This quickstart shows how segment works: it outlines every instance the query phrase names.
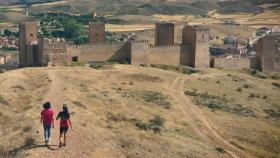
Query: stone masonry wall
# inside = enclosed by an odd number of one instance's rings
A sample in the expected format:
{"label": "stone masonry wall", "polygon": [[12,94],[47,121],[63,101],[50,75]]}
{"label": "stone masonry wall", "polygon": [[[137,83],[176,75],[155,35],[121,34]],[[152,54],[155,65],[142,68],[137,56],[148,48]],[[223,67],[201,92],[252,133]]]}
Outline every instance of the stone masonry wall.
{"label": "stone masonry wall", "polygon": [[83,45],[68,47],[68,52],[72,52],[68,54],[70,54],[77,57],[79,62],[90,62],[109,61],[117,61],[126,60],[130,61],[131,44],[128,42],[119,42],[117,43],[98,44],[94,45]]}
{"label": "stone masonry wall", "polygon": [[215,68],[232,69],[242,69],[246,68],[246,69],[250,68],[250,58],[243,58],[233,59],[219,58],[215,58],[215,66],[214,66]]}
{"label": "stone masonry wall", "polygon": [[189,44],[183,44],[185,45],[181,45],[180,58],[180,65],[191,66],[191,54],[192,46]]}
{"label": "stone masonry wall", "polygon": [[157,64],[174,65],[179,65],[180,61],[180,45],[170,45],[168,46],[160,46],[152,47],[150,48],[149,61],[150,64]]}
{"label": "stone masonry wall", "polygon": [[195,67],[202,68],[209,68],[210,57],[209,50],[210,45],[209,44],[209,30],[201,30],[196,32],[196,41],[194,45],[195,47]]}
{"label": "stone masonry wall", "polygon": [[174,24],[170,23],[157,23],[155,27],[155,43],[156,47],[158,45],[167,45],[174,44]]}
{"label": "stone masonry wall", "polygon": [[99,23],[90,23],[89,26],[89,35],[88,33],[89,39],[89,44],[104,43],[105,33],[105,24]]}
{"label": "stone masonry wall", "polygon": [[37,37],[38,27],[38,23],[36,22],[23,22],[19,24],[19,63],[21,67],[27,66],[26,65],[27,60],[33,60],[31,59],[26,59],[31,56],[26,54],[29,52],[26,52],[26,44],[30,44],[30,43],[38,40]]}
{"label": "stone masonry wall", "polygon": [[71,64],[71,56],[68,51],[67,48],[67,44],[65,43],[44,43],[43,48],[43,64],[45,65],[50,64],[54,66],[70,66]]}
{"label": "stone masonry wall", "polygon": [[133,42],[131,45],[131,64],[134,65],[149,64],[149,59],[150,47],[148,41],[143,41],[141,42]]}

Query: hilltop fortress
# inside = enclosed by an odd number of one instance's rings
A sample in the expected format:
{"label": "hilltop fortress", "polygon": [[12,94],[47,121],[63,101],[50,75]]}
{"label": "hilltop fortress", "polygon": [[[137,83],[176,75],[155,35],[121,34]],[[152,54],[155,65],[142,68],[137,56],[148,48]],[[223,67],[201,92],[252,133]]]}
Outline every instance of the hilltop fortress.
{"label": "hilltop fortress", "polygon": [[90,23],[89,28],[89,44],[83,45],[69,45],[64,42],[53,42],[49,40],[43,39],[38,40],[37,37],[38,24],[35,22],[24,22],[19,25],[20,35],[20,48],[19,52],[20,58],[20,67],[37,66],[46,66],[50,64],[54,66],[70,66],[72,62],[84,62],[88,63],[92,62],[119,61],[125,60],[129,61],[132,65],[153,64],[180,65],[185,65],[193,67],[205,68],[209,67],[209,29],[199,26],[186,26],[183,30],[183,34],[182,43],[174,43],[174,24],[170,23],[157,23],[155,33],[155,42],[153,45],[146,41],[130,41],[106,43],[104,42],[105,30],[105,25],[98,23]]}
{"label": "hilltop fortress", "polygon": [[[181,43],[174,43],[174,29],[175,25],[172,23],[156,23],[155,28],[155,43],[153,44],[149,43],[149,41],[133,41],[129,39],[122,42],[118,42],[106,43],[104,39],[105,35],[105,24],[99,23],[89,23],[89,43],[85,45],[70,45],[65,42],[54,42],[48,39],[37,39],[38,23],[36,22],[24,22],[19,25],[20,38],[19,41],[19,67],[40,66],[45,66],[49,65],[56,66],[71,66],[72,62],[78,62],[87,63],[113,61],[121,61],[125,60],[134,65],[164,64],[167,65],[183,65],[195,68],[222,67],[226,68],[226,67],[230,66],[235,69],[238,68],[248,68],[273,71],[276,70],[280,72],[279,65],[280,52],[278,42],[279,35],[272,35],[259,40],[257,56],[253,58],[247,58],[235,60],[229,60],[218,58],[210,57],[209,50],[209,37],[210,39],[209,29],[203,26],[193,26],[185,25],[182,32],[182,39]],[[264,42],[269,43],[271,50],[265,50]]]}

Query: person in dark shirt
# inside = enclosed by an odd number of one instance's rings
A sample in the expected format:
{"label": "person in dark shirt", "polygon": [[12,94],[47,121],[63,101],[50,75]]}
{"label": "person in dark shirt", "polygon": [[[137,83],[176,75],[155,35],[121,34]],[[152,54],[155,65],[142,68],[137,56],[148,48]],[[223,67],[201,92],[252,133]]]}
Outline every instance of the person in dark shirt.
{"label": "person in dark shirt", "polygon": [[[68,110],[68,105],[64,104],[63,107],[63,111],[62,111],[57,115],[56,120],[60,119],[60,134],[59,141],[60,141],[59,145],[60,147],[63,146],[61,145],[66,146],[66,134],[68,130],[69,124],[71,128],[72,131],[72,125],[70,119],[70,114]],[[64,136],[64,143],[62,144],[62,136]]]}

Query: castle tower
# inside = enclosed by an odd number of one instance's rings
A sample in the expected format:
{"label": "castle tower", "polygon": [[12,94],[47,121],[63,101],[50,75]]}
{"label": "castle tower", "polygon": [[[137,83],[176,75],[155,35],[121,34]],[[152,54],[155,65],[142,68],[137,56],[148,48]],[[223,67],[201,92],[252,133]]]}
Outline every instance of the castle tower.
{"label": "castle tower", "polygon": [[[38,23],[36,22],[23,22],[19,24],[19,63],[20,67],[24,67],[30,65],[32,65],[33,61],[33,54],[34,52],[27,48],[27,45],[34,45],[38,40],[37,36],[38,28]],[[28,47],[29,49],[30,47],[30,46]]]}
{"label": "castle tower", "polygon": [[172,23],[156,23],[155,28],[155,43],[156,47],[158,45],[167,45],[174,44],[174,24]]}
{"label": "castle tower", "polygon": [[190,44],[191,46],[191,50],[190,61],[187,63],[191,64],[189,66],[196,68],[207,68],[210,66],[209,43],[209,29],[202,26],[191,26],[187,25],[183,28],[182,37],[182,44],[185,45]]}
{"label": "castle tower", "polygon": [[261,71],[271,72],[272,71],[280,71],[280,68],[276,66],[279,63],[280,59],[280,33],[276,32],[275,32],[267,35],[262,38],[259,39],[256,46],[256,52],[257,52],[256,56],[256,60],[257,64],[256,64],[255,68]]}
{"label": "castle tower", "polygon": [[103,23],[90,23],[89,26],[89,44],[104,43],[105,39],[105,24]]}

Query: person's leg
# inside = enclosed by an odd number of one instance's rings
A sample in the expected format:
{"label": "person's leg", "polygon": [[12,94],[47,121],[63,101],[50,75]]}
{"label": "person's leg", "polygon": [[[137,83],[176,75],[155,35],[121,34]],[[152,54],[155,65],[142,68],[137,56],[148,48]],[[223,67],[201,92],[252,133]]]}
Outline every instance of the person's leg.
{"label": "person's leg", "polygon": [[66,146],[66,134],[67,132],[65,130],[64,135],[64,144],[62,145]]}
{"label": "person's leg", "polygon": [[51,125],[49,125],[48,128],[48,141],[51,135]]}
{"label": "person's leg", "polygon": [[60,148],[62,144],[62,141],[63,129],[64,128],[60,127],[60,130],[59,143]]}
{"label": "person's leg", "polygon": [[68,129],[68,128],[67,126],[64,130],[64,144],[62,145],[66,146],[66,140],[67,138],[66,137]]}
{"label": "person's leg", "polygon": [[47,127],[44,123],[43,127],[44,129],[44,138],[46,142],[47,139]]}

